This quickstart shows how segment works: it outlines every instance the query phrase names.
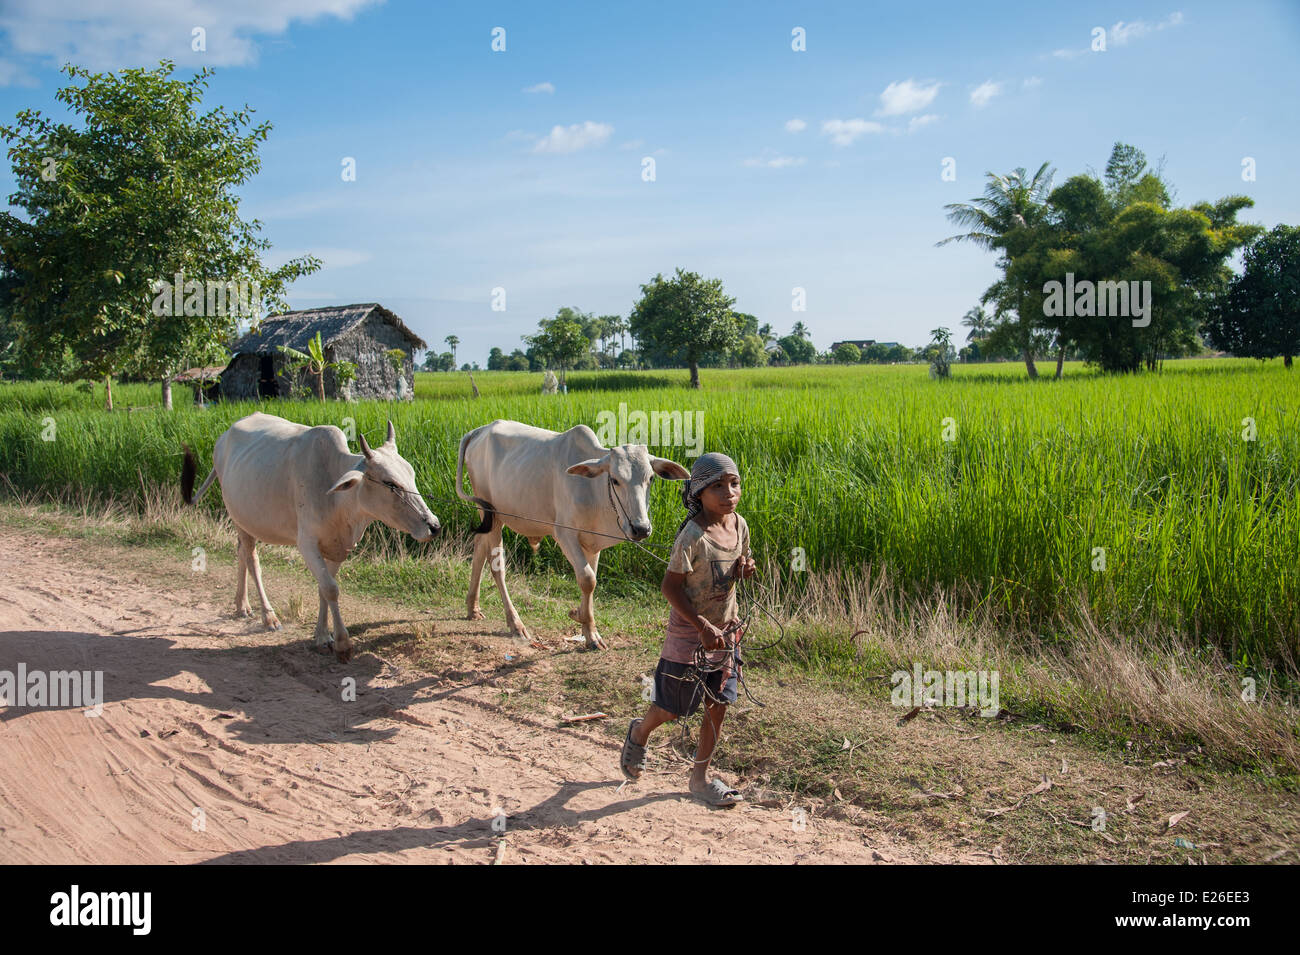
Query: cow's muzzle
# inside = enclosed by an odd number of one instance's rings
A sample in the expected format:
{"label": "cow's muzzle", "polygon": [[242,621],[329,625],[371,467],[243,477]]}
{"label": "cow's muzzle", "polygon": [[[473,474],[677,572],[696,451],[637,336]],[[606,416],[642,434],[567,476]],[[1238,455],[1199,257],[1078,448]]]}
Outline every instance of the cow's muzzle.
{"label": "cow's muzzle", "polygon": [[644,540],[651,535],[652,525],[648,524],[631,524],[631,539],[638,541]]}

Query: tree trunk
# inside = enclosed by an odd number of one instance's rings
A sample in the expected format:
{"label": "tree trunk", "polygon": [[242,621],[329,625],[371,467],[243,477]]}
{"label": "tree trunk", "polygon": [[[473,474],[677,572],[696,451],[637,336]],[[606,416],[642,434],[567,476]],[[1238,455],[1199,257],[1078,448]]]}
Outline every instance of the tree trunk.
{"label": "tree trunk", "polygon": [[323,369],[316,374],[316,390],[318,399],[322,404],[325,400],[324,385],[324,373]]}
{"label": "tree trunk", "polygon": [[1288,370],[1292,368],[1293,362],[1293,356],[1289,354],[1284,356],[1284,365]]}
{"label": "tree trunk", "polygon": [[106,392],[106,411],[113,411],[112,390],[112,384],[111,375],[106,374],[105,378]]}
{"label": "tree trunk", "polygon": [[1024,353],[1024,358],[1029,378],[1034,379],[1038,378],[1038,373],[1035,364],[1032,352],[1027,348]]}
{"label": "tree trunk", "polygon": [[1063,375],[1063,367],[1065,352],[1064,344],[1061,344],[1058,351],[1058,356],[1055,377],[1059,381]]}
{"label": "tree trunk", "polygon": [[164,410],[172,410],[173,406],[172,399],[172,383],[169,375],[165,375],[162,380],[162,405]]}
{"label": "tree trunk", "polygon": [[690,372],[690,387],[698,390],[700,387],[698,365],[695,359],[691,359],[689,364]]}

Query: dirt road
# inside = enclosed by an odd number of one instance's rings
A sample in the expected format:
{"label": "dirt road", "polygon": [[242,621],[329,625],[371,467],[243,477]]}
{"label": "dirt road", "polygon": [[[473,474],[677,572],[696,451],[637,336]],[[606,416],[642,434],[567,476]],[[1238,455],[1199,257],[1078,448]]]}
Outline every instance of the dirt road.
{"label": "dirt road", "polygon": [[[262,634],[257,621],[235,620],[215,591],[128,566],[96,567],[79,553],[75,542],[0,526],[0,669],[103,671],[103,715],[88,718],[82,709],[0,708],[0,863],[335,862],[821,862],[930,861],[868,829],[837,820],[809,817],[802,829],[790,807],[712,810],[684,796],[684,771],[673,767],[621,788],[615,745],[588,732],[505,712],[461,692],[456,683],[404,669],[367,652],[345,667],[311,652],[299,633]],[[345,700],[344,678],[356,678],[355,701]]]}

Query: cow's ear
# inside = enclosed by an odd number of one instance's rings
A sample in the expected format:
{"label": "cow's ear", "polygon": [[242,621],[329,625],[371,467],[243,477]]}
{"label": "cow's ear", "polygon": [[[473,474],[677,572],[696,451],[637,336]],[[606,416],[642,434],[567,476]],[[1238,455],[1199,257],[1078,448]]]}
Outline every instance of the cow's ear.
{"label": "cow's ear", "polygon": [[395,448],[395,430],[391,420],[388,420],[387,425],[386,444]]}
{"label": "cow's ear", "polygon": [[363,472],[356,470],[349,470],[333,485],[327,493],[331,494],[342,491],[348,490],[356,486],[364,477]]}
{"label": "cow's ear", "polygon": [[567,474],[592,478],[608,470],[608,456],[597,459],[592,459],[573,465],[566,469]]}
{"label": "cow's ear", "polygon": [[690,478],[690,473],[683,466],[672,460],[651,456],[651,465],[656,474],[667,480],[686,480]]}

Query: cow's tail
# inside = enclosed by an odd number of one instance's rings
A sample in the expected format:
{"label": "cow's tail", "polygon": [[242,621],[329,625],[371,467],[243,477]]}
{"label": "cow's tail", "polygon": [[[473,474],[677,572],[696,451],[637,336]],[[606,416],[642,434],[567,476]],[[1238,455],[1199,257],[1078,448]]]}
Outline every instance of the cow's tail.
{"label": "cow's tail", "polygon": [[463,487],[463,481],[465,454],[468,444],[478,433],[480,429],[476,429],[463,435],[459,446],[455,489],[458,496],[463,501],[477,505],[482,513],[482,519],[479,525],[475,528],[474,533],[479,534],[487,533],[493,527],[494,517],[494,508],[489,502],[481,498],[472,496],[466,493]]}
{"label": "cow's tail", "polygon": [[183,445],[184,451],[181,479],[182,494],[185,505],[192,505],[209,489],[216,476],[215,467],[209,474],[196,493],[193,493],[194,483],[197,471],[197,463],[193,450],[187,445]]}

